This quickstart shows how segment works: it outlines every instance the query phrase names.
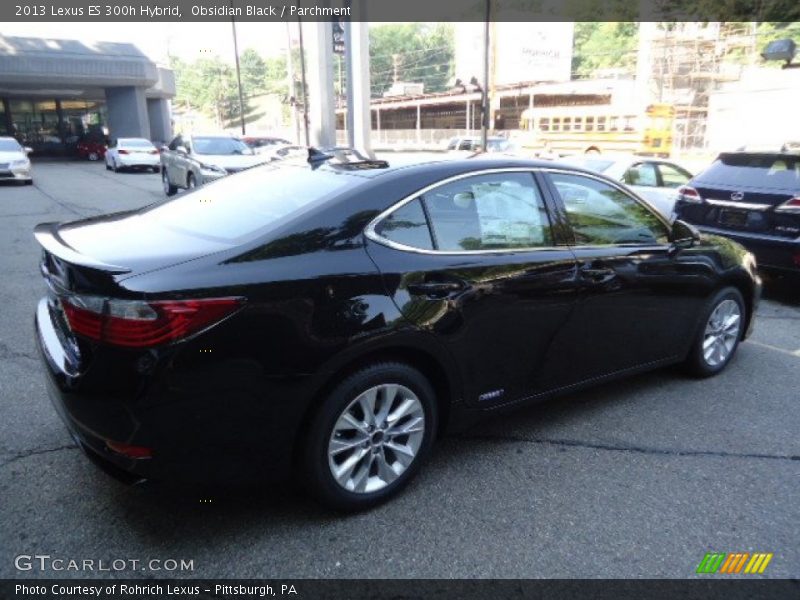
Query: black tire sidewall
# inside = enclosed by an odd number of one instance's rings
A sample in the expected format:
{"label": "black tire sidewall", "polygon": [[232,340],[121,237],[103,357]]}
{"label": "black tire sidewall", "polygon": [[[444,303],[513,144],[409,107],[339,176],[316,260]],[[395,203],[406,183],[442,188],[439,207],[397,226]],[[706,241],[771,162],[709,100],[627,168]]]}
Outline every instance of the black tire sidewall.
{"label": "black tire sidewall", "polygon": [[[688,361],[688,366],[693,373],[700,377],[707,377],[715,375],[725,369],[735,355],[742,337],[746,316],[746,310],[743,297],[739,290],[733,287],[725,287],[714,294],[706,304],[702,316]],[[706,326],[712,313],[719,304],[726,299],[734,300],[738,304],[741,316],[738,335],[732,350],[726,359],[718,365],[714,366],[709,365],[704,358],[703,347]]]}
{"label": "black tire sidewall", "polygon": [[[347,511],[362,510],[378,504],[399,492],[416,474],[430,453],[435,437],[438,423],[434,390],[426,378],[416,369],[401,363],[380,363],[361,370],[349,376],[331,391],[325,400],[318,408],[305,437],[303,460],[304,483],[314,496],[324,504],[333,508]],[[422,443],[414,461],[398,479],[379,491],[366,494],[359,494],[347,491],[338,484],[330,471],[327,452],[330,435],[337,419],[349,404],[359,395],[371,387],[391,383],[402,385],[412,390],[418,397],[425,413],[425,430]]]}

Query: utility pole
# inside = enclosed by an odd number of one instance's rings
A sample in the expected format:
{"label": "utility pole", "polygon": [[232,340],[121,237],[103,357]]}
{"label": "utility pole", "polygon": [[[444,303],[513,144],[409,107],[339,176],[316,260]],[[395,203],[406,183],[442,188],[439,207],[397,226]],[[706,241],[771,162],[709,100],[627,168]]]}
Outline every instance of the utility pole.
{"label": "utility pole", "polygon": [[335,111],[333,103],[333,34],[331,21],[305,23],[313,33],[309,41],[309,52],[311,59],[309,67],[310,93],[310,133],[311,145],[322,148],[336,146]]}
{"label": "utility pole", "polygon": [[305,62],[305,52],[303,30],[302,23],[299,16],[298,18],[298,25],[300,50],[301,70],[303,97],[303,114],[305,137],[305,145],[310,147],[309,113],[308,115],[308,95],[307,78]]}
{"label": "utility pole", "polygon": [[294,130],[294,142],[299,145],[300,143],[300,128],[297,110],[297,103],[294,77],[293,60],[292,54],[293,50],[290,21],[286,21],[287,33],[287,79],[288,93],[287,98],[290,106],[291,116],[290,116],[293,132]]}
{"label": "utility pole", "polygon": [[489,114],[489,98],[488,94],[489,78],[490,31],[491,13],[491,0],[486,0],[486,6],[484,30],[484,67],[482,93],[482,98],[481,147],[485,152],[487,145]]}
{"label": "utility pole", "polygon": [[[237,76],[240,114],[240,122],[242,135],[246,134],[245,127],[245,121],[244,112],[245,108],[241,78],[239,55],[237,34],[235,20],[233,16],[231,18],[234,47],[236,72]],[[233,0],[230,0],[231,13],[233,14]]]}
{"label": "utility pole", "polygon": [[348,145],[369,158],[375,158],[371,146],[371,126],[369,50],[368,21],[364,13],[366,3],[362,3],[358,20],[354,22],[349,19],[344,23],[345,37],[345,45],[347,105],[347,125]]}

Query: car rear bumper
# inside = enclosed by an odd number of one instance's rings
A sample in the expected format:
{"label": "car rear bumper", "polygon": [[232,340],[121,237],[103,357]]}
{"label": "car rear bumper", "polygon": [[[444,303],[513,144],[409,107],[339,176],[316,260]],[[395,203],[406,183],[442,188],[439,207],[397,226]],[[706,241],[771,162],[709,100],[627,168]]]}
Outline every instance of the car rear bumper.
{"label": "car rear bumper", "polygon": [[789,239],[772,236],[713,228],[700,225],[696,225],[701,232],[727,237],[739,243],[755,255],[758,267],[762,268],[785,271],[800,272],[800,239]]}
{"label": "car rear bumper", "polygon": [[[225,398],[213,393],[188,398],[179,392],[171,396],[171,386],[188,374],[175,375],[167,386],[160,378],[137,385],[114,385],[111,378],[90,369],[82,373],[69,364],[46,299],[42,299],[37,308],[35,322],[37,344],[43,365],[49,397],[73,438],[96,464],[120,479],[136,480],[149,479],[177,482],[221,484],[242,484],[283,480],[290,472],[293,446],[300,418],[288,418],[279,407],[265,402],[253,407],[257,397],[250,389],[239,397]],[[132,458],[112,449],[120,444],[149,449],[153,455],[148,458]],[[214,387],[210,379],[195,384],[198,389]]]}
{"label": "car rear bumper", "polygon": [[123,167],[160,167],[161,162],[158,154],[150,156],[151,155],[136,157],[120,155],[116,158],[117,165]]}

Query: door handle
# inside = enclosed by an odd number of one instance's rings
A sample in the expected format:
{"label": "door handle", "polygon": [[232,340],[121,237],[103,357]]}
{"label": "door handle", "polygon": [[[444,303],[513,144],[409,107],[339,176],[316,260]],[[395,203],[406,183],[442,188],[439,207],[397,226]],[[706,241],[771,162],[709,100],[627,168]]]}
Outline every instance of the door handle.
{"label": "door handle", "polygon": [[418,283],[409,284],[408,289],[412,294],[423,295],[436,298],[441,298],[453,293],[463,290],[466,286],[465,283],[456,281],[430,281]]}
{"label": "door handle", "polygon": [[612,279],[616,276],[616,272],[613,269],[600,267],[590,265],[581,266],[580,272],[583,279],[598,283],[604,283]]}

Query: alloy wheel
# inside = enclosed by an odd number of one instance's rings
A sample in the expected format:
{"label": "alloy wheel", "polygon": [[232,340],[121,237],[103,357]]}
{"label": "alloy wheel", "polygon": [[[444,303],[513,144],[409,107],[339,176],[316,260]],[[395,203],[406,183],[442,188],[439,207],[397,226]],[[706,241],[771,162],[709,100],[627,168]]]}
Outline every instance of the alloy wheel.
{"label": "alloy wheel", "polygon": [[351,492],[364,494],[379,491],[397,480],[416,459],[424,437],[425,429],[425,416],[422,404],[417,395],[407,387],[397,384],[383,384],[371,388],[362,393],[349,404],[336,420],[328,444],[328,463],[333,478],[341,487]]}
{"label": "alloy wheel", "polygon": [[737,302],[729,298],[718,304],[709,317],[705,330],[703,344],[703,356],[706,363],[711,367],[715,367],[725,362],[730,356],[736,345],[740,332],[742,317],[741,310]]}

